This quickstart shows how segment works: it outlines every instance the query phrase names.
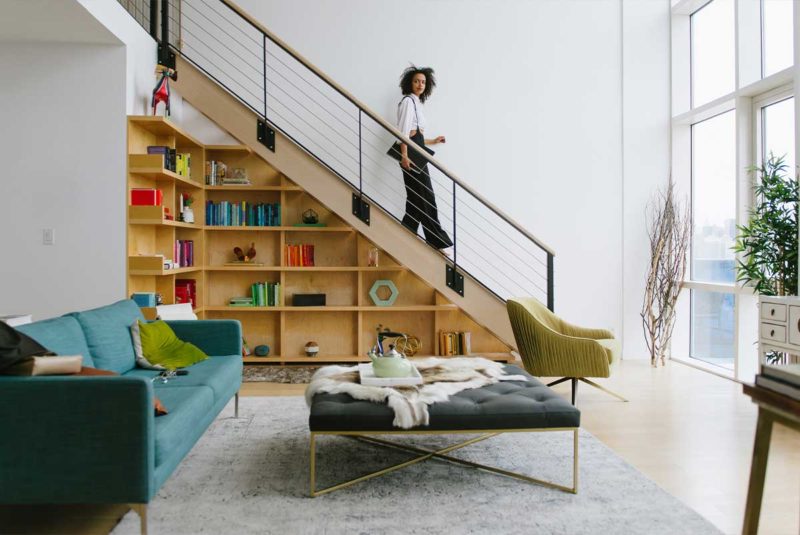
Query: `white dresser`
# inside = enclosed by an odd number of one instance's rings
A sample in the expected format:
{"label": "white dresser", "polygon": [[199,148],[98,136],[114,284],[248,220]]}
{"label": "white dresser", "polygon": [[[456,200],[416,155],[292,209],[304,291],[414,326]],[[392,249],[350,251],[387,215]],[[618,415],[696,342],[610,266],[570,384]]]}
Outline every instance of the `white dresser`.
{"label": "white dresser", "polygon": [[774,351],[800,355],[800,297],[795,296],[781,297],[760,296],[759,301],[759,360],[762,365],[765,361],[765,354],[769,352]]}

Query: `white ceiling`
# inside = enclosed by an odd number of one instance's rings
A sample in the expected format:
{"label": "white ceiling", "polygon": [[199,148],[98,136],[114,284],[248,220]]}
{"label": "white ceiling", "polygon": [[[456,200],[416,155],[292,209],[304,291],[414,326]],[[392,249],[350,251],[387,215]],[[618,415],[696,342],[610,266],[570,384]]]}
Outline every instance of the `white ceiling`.
{"label": "white ceiling", "polygon": [[105,44],[120,44],[119,40],[98,21],[76,0],[0,0],[0,42],[59,42]]}

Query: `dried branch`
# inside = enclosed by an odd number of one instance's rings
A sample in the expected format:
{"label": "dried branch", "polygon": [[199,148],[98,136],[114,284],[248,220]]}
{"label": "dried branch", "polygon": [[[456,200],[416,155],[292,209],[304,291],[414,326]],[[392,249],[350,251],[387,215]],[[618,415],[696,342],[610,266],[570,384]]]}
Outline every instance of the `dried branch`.
{"label": "dried branch", "polygon": [[687,251],[690,238],[691,222],[688,203],[684,202],[679,206],[675,199],[674,186],[671,179],[666,189],[658,192],[653,200],[648,206],[647,231],[650,243],[650,264],[645,283],[643,306],[641,312],[643,330],[652,365],[657,366],[659,361],[664,364],[666,352],[673,332],[675,321],[675,305],[682,289],[687,260]]}

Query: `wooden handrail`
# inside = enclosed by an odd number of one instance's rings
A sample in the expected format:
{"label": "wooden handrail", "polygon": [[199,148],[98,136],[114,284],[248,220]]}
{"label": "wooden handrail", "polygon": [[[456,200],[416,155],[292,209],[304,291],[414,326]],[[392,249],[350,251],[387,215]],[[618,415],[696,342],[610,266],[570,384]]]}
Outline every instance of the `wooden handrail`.
{"label": "wooden handrail", "polygon": [[[417,144],[400,132],[395,127],[369,108],[314,65],[299,53],[230,0],[219,0],[252,26],[261,32],[291,56],[319,77],[400,141],[410,145]],[[553,249],[548,246],[517,223],[508,215],[472,188],[466,184],[453,173],[422,149],[417,152],[426,159],[435,167],[463,189],[488,207],[502,219],[549,254],[555,256]]]}

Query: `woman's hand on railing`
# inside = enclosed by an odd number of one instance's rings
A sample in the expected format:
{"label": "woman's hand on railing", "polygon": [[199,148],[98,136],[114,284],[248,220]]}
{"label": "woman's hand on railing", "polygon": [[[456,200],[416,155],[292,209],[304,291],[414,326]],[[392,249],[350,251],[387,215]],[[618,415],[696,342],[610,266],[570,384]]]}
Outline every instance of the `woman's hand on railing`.
{"label": "woman's hand on railing", "polygon": [[410,159],[406,156],[403,156],[401,159],[400,164],[402,168],[408,171],[412,170],[411,169],[411,163]]}

